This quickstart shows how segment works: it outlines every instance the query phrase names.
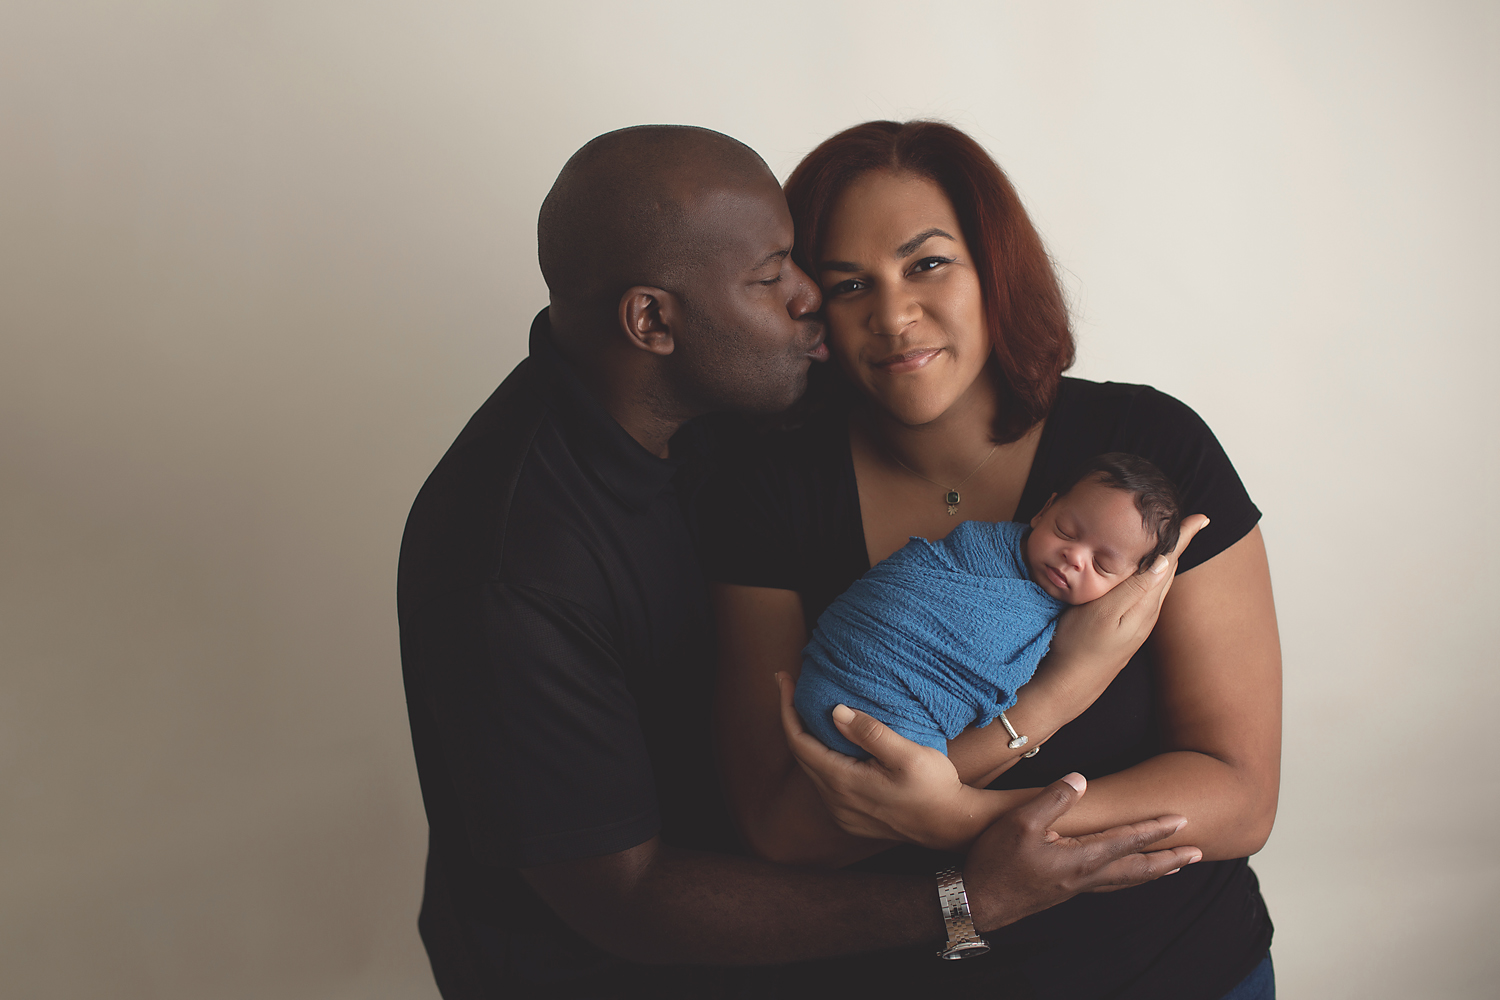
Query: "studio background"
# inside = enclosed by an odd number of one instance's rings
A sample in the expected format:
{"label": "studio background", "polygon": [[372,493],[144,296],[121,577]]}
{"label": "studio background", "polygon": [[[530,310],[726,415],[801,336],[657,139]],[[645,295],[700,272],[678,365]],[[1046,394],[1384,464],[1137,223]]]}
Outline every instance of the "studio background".
{"label": "studio background", "polygon": [[426,832],[406,728],[394,612],[394,572],[403,518],[421,483],[468,416],[524,353],[528,321],[547,301],[535,260],[535,211],[566,156],[596,133],[647,121],[707,125],[749,142],[781,176],[830,133],[868,118],[938,116],[969,130],[1008,169],[1056,258],[1075,306],[1082,377],[1151,383],[1196,407],[1221,438],[1265,516],[1287,670],[1284,782],[1276,833],[1255,862],[1275,924],[1277,972],[1284,998],[1482,998],[1500,975],[1500,771],[1492,737],[1497,699],[1497,209],[1500,19],[1492,2],[1029,3],[333,2],[3,0],[0,18],[0,996],[23,998],[435,998],[415,926]]}

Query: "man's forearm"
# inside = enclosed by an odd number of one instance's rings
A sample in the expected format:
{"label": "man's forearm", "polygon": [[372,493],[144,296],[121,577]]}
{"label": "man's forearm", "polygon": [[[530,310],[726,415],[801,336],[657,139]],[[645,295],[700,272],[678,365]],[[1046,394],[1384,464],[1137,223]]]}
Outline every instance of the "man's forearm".
{"label": "man's forearm", "polygon": [[[564,920],[588,940],[614,954],[640,963],[749,964],[782,963],[942,940],[946,937],[934,880],[926,875],[888,875],[783,866],[759,860],[673,849],[654,839],[620,853],[522,870],[527,881]],[[993,822],[972,844],[963,868],[976,928],[993,930],[1085,891],[1139,884],[1201,859],[1202,852],[1190,845],[1152,851],[1150,846],[1182,830],[1182,816],[1164,816],[1076,839],[1059,836],[1051,830],[1085,791],[1083,776],[1072,773]]]}
{"label": "man's forearm", "polygon": [[525,870],[526,879],[569,924],[597,946],[628,960],[650,964],[773,964],[942,940],[945,935],[935,884],[930,877],[849,872],[789,867],[751,859],[676,849],[654,840],[617,855]]}

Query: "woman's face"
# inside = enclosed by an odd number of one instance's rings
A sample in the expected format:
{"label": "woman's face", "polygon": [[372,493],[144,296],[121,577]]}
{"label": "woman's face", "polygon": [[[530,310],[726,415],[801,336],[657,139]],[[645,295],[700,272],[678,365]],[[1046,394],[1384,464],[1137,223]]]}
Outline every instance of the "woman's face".
{"label": "woman's face", "polygon": [[979,378],[992,351],[983,316],[981,288],[959,221],[945,192],[933,181],[922,176],[881,170],[867,173],[851,183],[834,203],[817,267],[824,294],[829,346],[843,371],[879,406],[904,425],[919,426],[937,419],[968,393],[991,391],[989,380]]}

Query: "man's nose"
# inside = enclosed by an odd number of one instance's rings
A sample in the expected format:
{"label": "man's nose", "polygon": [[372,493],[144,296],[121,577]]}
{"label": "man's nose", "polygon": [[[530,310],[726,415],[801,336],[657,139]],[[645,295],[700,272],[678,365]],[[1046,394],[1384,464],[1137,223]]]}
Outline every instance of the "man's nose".
{"label": "man's nose", "polygon": [[795,289],[788,305],[790,315],[795,319],[800,319],[819,310],[822,303],[821,292],[817,284],[809,275],[793,262],[792,266]]}

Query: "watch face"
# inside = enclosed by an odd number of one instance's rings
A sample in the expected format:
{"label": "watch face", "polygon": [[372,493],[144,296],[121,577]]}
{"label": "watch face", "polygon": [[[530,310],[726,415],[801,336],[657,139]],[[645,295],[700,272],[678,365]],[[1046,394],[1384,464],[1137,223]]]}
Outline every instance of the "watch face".
{"label": "watch face", "polygon": [[960,943],[952,946],[941,953],[941,957],[947,960],[955,960],[983,955],[991,951],[990,947],[985,941],[977,941]]}

